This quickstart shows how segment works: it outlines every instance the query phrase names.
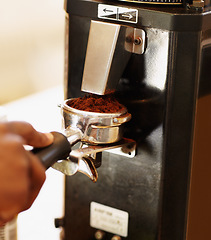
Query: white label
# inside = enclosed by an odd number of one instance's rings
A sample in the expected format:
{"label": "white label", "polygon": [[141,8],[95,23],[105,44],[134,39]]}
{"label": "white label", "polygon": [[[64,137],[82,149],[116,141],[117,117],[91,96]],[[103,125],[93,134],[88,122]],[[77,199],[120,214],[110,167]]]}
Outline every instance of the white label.
{"label": "white label", "polygon": [[128,233],[128,221],[129,215],[127,212],[110,207],[109,207],[95,202],[91,202],[90,217],[90,223],[91,227],[106,231],[120,236],[127,237]]}
{"label": "white label", "polygon": [[120,7],[112,5],[99,4],[98,7],[98,18],[109,19],[115,20],[118,21],[134,23],[137,23],[138,19],[138,10],[129,8]]}

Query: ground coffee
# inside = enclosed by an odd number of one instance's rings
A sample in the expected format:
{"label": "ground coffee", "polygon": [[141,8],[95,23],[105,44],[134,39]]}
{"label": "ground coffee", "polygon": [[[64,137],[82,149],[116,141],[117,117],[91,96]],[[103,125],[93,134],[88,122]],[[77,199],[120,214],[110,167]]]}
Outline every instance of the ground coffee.
{"label": "ground coffee", "polygon": [[91,112],[108,113],[114,113],[123,110],[124,106],[119,103],[114,97],[112,94],[100,96],[99,95],[89,94],[79,98],[75,98],[68,102],[68,105],[73,108],[77,109]]}

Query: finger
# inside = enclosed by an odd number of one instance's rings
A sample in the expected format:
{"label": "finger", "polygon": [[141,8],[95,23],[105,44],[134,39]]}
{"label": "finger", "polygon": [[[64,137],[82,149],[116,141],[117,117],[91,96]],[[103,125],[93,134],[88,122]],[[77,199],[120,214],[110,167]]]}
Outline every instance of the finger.
{"label": "finger", "polygon": [[10,218],[10,217],[5,219],[3,215],[3,218],[1,215],[0,217],[0,227],[4,226],[6,223],[13,219],[14,218]]}
{"label": "finger", "polygon": [[5,220],[0,217],[0,227],[3,227],[7,222],[7,220]]}
{"label": "finger", "polygon": [[29,208],[33,203],[39,193],[42,186],[46,178],[45,171],[46,170],[37,157],[29,152],[27,152],[29,161],[30,161],[30,165],[29,178],[30,182],[29,191],[28,200],[23,210],[25,210]]}
{"label": "finger", "polygon": [[[9,122],[5,123],[6,128],[9,133],[11,133],[16,134],[20,136],[25,140],[25,144],[30,145],[36,147],[44,147],[50,145],[53,141],[53,135],[50,133],[42,133],[35,130],[32,125],[26,122],[16,121],[12,121],[14,122]],[[0,128],[1,130],[1,125]]]}

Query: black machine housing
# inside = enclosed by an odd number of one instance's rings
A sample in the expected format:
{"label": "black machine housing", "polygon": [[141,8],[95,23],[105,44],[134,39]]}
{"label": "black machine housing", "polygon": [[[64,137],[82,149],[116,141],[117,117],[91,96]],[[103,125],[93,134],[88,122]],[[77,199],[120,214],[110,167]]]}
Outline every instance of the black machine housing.
{"label": "black machine housing", "polygon": [[[95,233],[99,230],[90,226],[90,203],[94,202],[127,212],[129,216],[127,236],[119,236],[115,233],[104,231],[102,239],[113,239],[144,240],[181,240],[208,239],[210,227],[207,221],[211,213],[210,204],[211,200],[210,185],[210,165],[211,111],[211,14],[210,5],[199,9],[190,7],[188,2],[177,5],[147,5],[137,2],[117,1],[69,0],[65,2],[66,17],[65,74],[65,98],[82,97],[85,93],[81,91],[81,85],[91,20],[113,23],[143,29],[146,34],[146,42],[145,51],[142,55],[132,54],[123,74],[116,87],[115,96],[127,107],[133,118],[125,127],[125,137],[134,139],[137,143],[137,152],[135,158],[129,158],[106,152],[102,152],[102,166],[98,168],[99,178],[97,183],[93,183],[85,176],[78,174],[73,177],[66,177],[65,184],[65,209],[64,224],[65,240],[90,240],[97,239]],[[112,19],[103,19],[98,16],[98,4],[134,9],[138,11],[137,23]]]}

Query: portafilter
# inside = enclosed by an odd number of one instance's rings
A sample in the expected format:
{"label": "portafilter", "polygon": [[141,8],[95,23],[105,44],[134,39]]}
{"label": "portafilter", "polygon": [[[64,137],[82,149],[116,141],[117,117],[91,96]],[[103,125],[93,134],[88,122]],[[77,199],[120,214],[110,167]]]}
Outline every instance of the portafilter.
{"label": "portafilter", "polygon": [[[113,113],[102,113],[85,111],[76,109],[69,106],[71,99],[67,99],[60,108],[63,116],[64,133],[56,132],[51,132],[54,136],[54,141],[51,145],[44,148],[36,148],[31,151],[38,156],[42,163],[47,169],[52,166],[54,168],[68,175],[72,175],[79,171],[87,175],[95,182],[97,179],[97,172],[93,161],[92,155],[102,151],[120,147],[134,148],[134,141],[127,139],[123,139],[123,133],[124,123],[128,122],[131,118],[131,114],[127,112],[126,107],[123,107],[121,111]],[[72,146],[78,142],[85,143],[88,147],[72,150]]]}

